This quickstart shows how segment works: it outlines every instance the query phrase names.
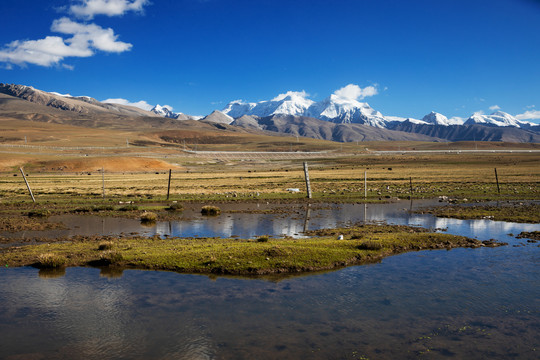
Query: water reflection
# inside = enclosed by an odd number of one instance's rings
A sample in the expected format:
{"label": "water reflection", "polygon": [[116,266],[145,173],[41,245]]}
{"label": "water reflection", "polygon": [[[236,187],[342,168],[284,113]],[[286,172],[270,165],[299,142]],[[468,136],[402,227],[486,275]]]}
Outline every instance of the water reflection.
{"label": "water reflection", "polygon": [[408,253],[385,259],[381,264],[353,267],[326,274],[286,279],[275,282],[229,278],[218,278],[170,273],[126,270],[121,277],[109,277],[98,269],[68,268],[63,278],[40,278],[36,269],[1,269],[2,282],[0,322],[0,359],[15,356],[26,358],[151,359],[250,359],[347,358],[408,359],[431,353],[430,357],[479,358],[503,359],[511,357],[536,359],[538,326],[540,322],[539,247],[530,246],[520,248],[462,249]]}
{"label": "water reflection", "polygon": [[[392,224],[415,225],[433,229],[446,229],[449,233],[478,238],[484,240],[492,238],[494,234],[518,234],[523,231],[531,231],[540,230],[540,224],[519,224],[486,220],[465,220],[438,218],[428,214],[414,214],[410,211],[439,204],[436,200],[405,200],[387,204],[301,204],[285,205],[260,203],[220,204],[223,212],[219,217],[205,217],[200,215],[200,205],[186,205],[186,209],[178,221],[160,222],[144,227],[137,219],[105,218],[94,216],[82,216],[70,215],[51,217],[51,221],[61,221],[70,228],[66,230],[40,232],[4,233],[3,236],[16,238],[51,237],[82,235],[113,235],[137,233],[144,236],[211,237],[233,237],[252,238],[263,235],[301,237],[303,231],[344,226],[359,223],[384,222]],[[511,237],[505,236],[502,240],[509,241]],[[248,211],[240,214],[236,211]]]}
{"label": "water reflection", "polygon": [[[222,359],[375,358],[379,359],[414,358],[428,354],[432,357],[477,358],[505,359],[511,357],[536,360],[540,319],[540,247],[533,245],[521,247],[480,248],[414,252],[388,258],[377,264],[347,268],[336,272],[268,281],[127,270],[70,268],[52,272],[30,268],[1,269],[0,314],[0,358],[175,359]],[[67,217],[73,220],[73,231],[112,234],[135,231],[149,235],[196,236],[256,236],[261,234],[298,236],[302,231],[365,222],[383,221],[398,224],[419,225],[434,229],[447,228],[449,233],[520,243],[506,234],[540,230],[540,225],[520,224],[482,220],[472,221],[436,218],[430,215],[409,213],[409,209],[428,205],[421,201],[405,201],[392,204],[324,204],[298,205],[289,212],[239,214],[226,212],[216,218],[202,218],[194,209],[186,211],[184,221],[159,223],[150,228],[141,228],[138,221],[89,217]],[[262,204],[241,204],[259,210],[270,209]]]}

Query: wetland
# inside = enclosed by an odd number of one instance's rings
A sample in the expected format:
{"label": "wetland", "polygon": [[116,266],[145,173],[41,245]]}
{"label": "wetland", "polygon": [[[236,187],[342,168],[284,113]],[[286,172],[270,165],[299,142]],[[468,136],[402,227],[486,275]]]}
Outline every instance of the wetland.
{"label": "wetland", "polygon": [[[20,179],[6,172],[0,179],[0,251],[1,267],[0,358],[13,359],[83,358],[92,359],[386,359],[446,358],[538,359],[540,322],[540,248],[538,244],[538,155],[499,154],[456,160],[454,156],[345,158],[317,161],[311,169],[314,198],[306,201],[305,194],[287,193],[286,188],[303,188],[302,172],[296,164],[237,162],[231,172],[229,164],[216,162],[199,165],[187,163],[172,185],[171,200],[164,200],[165,173],[118,173],[28,174],[39,203],[31,204]],[[499,168],[501,187],[499,194],[492,178],[494,160]],[[208,205],[220,208],[215,216],[202,215],[201,209]],[[363,171],[370,173],[367,196],[364,200]],[[141,222],[143,213],[155,213],[155,221]],[[106,192],[102,199],[103,178]]]}

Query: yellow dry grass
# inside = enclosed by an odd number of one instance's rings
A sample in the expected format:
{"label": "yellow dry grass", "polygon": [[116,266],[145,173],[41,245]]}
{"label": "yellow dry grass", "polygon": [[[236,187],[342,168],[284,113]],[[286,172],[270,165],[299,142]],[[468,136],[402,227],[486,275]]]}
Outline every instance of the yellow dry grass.
{"label": "yellow dry grass", "polygon": [[[337,195],[360,194],[364,191],[364,172],[367,172],[369,196],[386,195],[402,197],[409,195],[411,178],[415,195],[434,196],[451,192],[465,196],[489,194],[496,192],[494,169],[496,166],[503,193],[517,196],[524,191],[529,196],[540,193],[540,154],[524,154],[443,155],[401,156],[356,156],[343,159],[318,160],[310,162],[310,175],[313,192],[323,195],[339,194]],[[305,189],[302,161],[263,161],[248,163],[240,161],[184,163],[185,169],[177,167],[172,173],[171,194],[177,198],[188,195],[252,196],[257,193],[264,194],[286,193],[287,188]],[[129,161],[125,159],[104,158],[111,161],[105,169],[105,184],[107,196],[141,196],[162,197],[167,192],[168,169],[174,166],[163,160],[133,158]],[[102,182],[101,167],[101,159],[88,159],[89,163],[85,165],[78,161],[56,160],[53,166],[69,166],[63,170],[66,174],[29,173],[29,180],[36,195],[98,196],[102,194]],[[12,173],[2,173],[0,177],[0,194],[7,198],[26,195],[25,184],[20,177],[14,177]],[[119,172],[123,162],[128,170],[140,162],[153,167],[151,172],[138,166],[139,173]],[[91,169],[90,175],[80,169]]]}

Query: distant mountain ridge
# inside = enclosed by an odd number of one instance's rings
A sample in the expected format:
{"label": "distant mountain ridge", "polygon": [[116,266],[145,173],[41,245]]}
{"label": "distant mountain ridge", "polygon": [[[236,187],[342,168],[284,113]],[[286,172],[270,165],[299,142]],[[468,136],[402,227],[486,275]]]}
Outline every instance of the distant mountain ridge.
{"label": "distant mountain ridge", "polygon": [[310,117],[336,123],[352,123],[363,124],[381,128],[394,128],[398,123],[405,122],[417,124],[449,126],[454,125],[470,125],[477,124],[506,127],[513,127],[529,129],[540,126],[529,122],[521,121],[509,114],[501,111],[497,111],[489,115],[475,113],[466,120],[455,118],[449,118],[439,113],[432,111],[421,119],[403,118],[392,116],[385,116],[371,107],[368,103],[341,97],[334,94],[319,102],[315,102],[299,95],[289,92],[283,96],[267,101],[263,101],[256,103],[248,103],[238,100],[230,102],[221,112],[236,119],[245,115],[261,117],[267,117],[277,115],[286,115]]}
{"label": "distant mountain ridge", "polygon": [[85,96],[73,97],[69,95],[63,95],[56,93],[51,93],[36,89],[30,86],[0,83],[0,93],[26,100],[33,103],[57,109],[83,114],[89,114],[112,113],[116,115],[133,116],[148,116],[152,117],[158,115],[135,107],[117,104],[107,103],[103,103],[93,98]]}
{"label": "distant mountain ridge", "polygon": [[383,115],[364,102],[342,96],[337,92],[319,102],[308,99],[304,92],[288,92],[268,101],[248,103],[239,100],[231,102],[221,111],[217,110],[203,118],[173,112],[171,107],[157,105],[150,111],[131,106],[112,103],[105,103],[88,96],[74,96],[42,91],[29,86],[0,83],[0,95],[7,97],[0,102],[0,110],[12,114],[16,104],[10,99],[17,98],[23,103],[17,103],[18,109],[26,109],[24,117],[30,119],[46,119],[44,113],[48,111],[61,112],[63,117],[73,117],[68,113],[77,113],[79,123],[84,115],[92,116],[96,121],[104,115],[113,115],[117,117],[128,117],[132,120],[136,117],[159,119],[160,124],[174,124],[174,120],[197,120],[217,126],[230,125],[247,130],[268,131],[296,136],[303,136],[336,141],[369,141],[392,140],[423,141],[457,141],[466,140],[475,141],[540,142],[540,125],[521,121],[511,115],[501,111],[497,111],[490,115],[474,114],[466,120],[458,118],[449,119],[441,114],[432,111],[421,119],[405,118]]}

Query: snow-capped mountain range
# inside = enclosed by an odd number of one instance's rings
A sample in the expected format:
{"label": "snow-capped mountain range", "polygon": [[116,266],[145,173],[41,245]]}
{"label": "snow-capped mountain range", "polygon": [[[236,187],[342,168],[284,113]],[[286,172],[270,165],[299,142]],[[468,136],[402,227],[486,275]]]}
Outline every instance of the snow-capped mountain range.
{"label": "snow-capped mountain range", "polygon": [[442,126],[459,125],[470,125],[477,124],[493,126],[512,127],[528,129],[539,125],[533,123],[522,121],[507,113],[501,111],[497,111],[490,115],[476,113],[467,119],[455,118],[449,118],[437,112],[431,112],[421,119],[405,118],[394,116],[386,116],[374,109],[367,103],[333,94],[319,103],[306,98],[305,93],[301,92],[288,92],[268,101],[263,101],[255,103],[250,103],[239,100],[230,102],[221,112],[235,119],[239,118],[245,115],[262,118],[277,115],[288,115],[310,117],[336,123],[352,123],[363,124],[381,128],[393,128],[397,124],[405,122],[422,125],[438,125]]}
{"label": "snow-capped mountain range", "polygon": [[385,120],[383,115],[369,106],[369,104],[352,99],[341,97],[335,94],[319,102],[307,99],[305,93],[301,92],[288,92],[268,101],[263,101],[256,103],[248,103],[238,100],[229,103],[221,112],[234,118],[238,118],[244,115],[263,117],[278,115],[288,115],[309,117],[339,123],[354,123],[365,124],[381,128],[384,128]]}

